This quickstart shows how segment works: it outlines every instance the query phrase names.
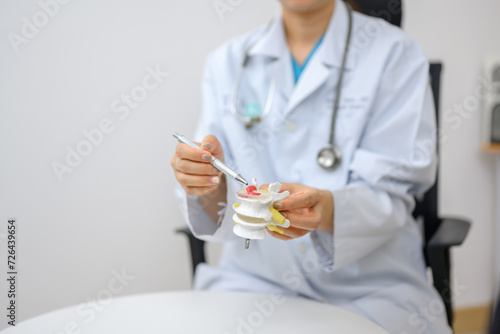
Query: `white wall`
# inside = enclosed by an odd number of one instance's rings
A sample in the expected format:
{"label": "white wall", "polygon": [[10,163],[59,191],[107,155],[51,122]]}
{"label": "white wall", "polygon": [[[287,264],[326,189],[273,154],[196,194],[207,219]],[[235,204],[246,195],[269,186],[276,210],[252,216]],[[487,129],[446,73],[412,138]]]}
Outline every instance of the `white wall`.
{"label": "white wall", "polygon": [[[268,21],[277,8],[276,0],[243,1],[220,20],[210,1],[110,0],[95,2],[74,0],[69,2],[16,53],[7,38],[9,31],[20,35],[24,17],[30,19],[41,10],[36,0],[3,0],[0,4],[0,233],[5,233],[8,217],[17,217],[19,224],[19,242],[18,321],[62,307],[95,299],[108,285],[114,271],[124,269],[134,277],[119,295],[189,288],[190,280],[186,242],[172,231],[183,224],[172,194],[174,182],[169,163],[175,144],[171,135],[173,131],[189,134],[193,132],[200,105],[199,81],[205,54],[223,41]],[[441,212],[461,215],[472,218],[474,226],[466,245],[454,253],[455,277],[467,287],[456,299],[460,307],[487,302],[491,299],[493,196],[493,168],[491,159],[479,152],[479,112],[473,112],[456,131],[445,123],[449,136],[442,146],[441,185]],[[464,100],[473,91],[484,52],[500,50],[496,32],[500,31],[500,22],[494,16],[500,12],[500,3],[496,1],[411,1],[407,0],[405,29],[419,41],[430,58],[444,60],[443,111]],[[109,119],[113,128],[82,162],[60,183],[51,166],[54,161],[64,163],[68,145],[73,149],[85,138],[81,131],[95,129],[103,119]],[[113,101],[142,83],[149,66],[170,73],[124,120],[110,110]],[[5,302],[5,281],[1,280],[1,302]],[[5,240],[2,241],[0,261],[5,261]]]}
{"label": "white wall", "polygon": [[[188,134],[193,132],[200,108],[199,84],[205,55],[219,43],[269,20],[277,5],[262,1],[242,4],[221,22],[209,1],[114,0],[100,1],[71,1],[16,54],[7,39],[8,32],[21,33],[23,16],[30,18],[39,10],[38,0],[22,1],[0,1],[0,233],[5,233],[8,216],[19,220],[19,307],[18,320],[26,319],[47,311],[96,298],[100,290],[107,288],[113,269],[124,269],[136,278],[128,284],[120,295],[175,289],[188,289],[190,285],[187,245],[183,238],[172,232],[183,223],[173,196],[174,179],[169,163],[176,143],[171,134],[175,131]],[[53,161],[64,162],[67,144],[73,148],[83,139],[82,130],[96,128],[104,118],[109,118],[115,127],[81,164],[59,182],[51,167]],[[109,108],[113,101],[143,82],[147,66],[158,66],[171,75],[123,120]],[[0,290],[2,309],[6,298],[4,278]],[[5,244],[1,244],[2,273],[5,266]],[[0,329],[6,325],[3,311]]]}

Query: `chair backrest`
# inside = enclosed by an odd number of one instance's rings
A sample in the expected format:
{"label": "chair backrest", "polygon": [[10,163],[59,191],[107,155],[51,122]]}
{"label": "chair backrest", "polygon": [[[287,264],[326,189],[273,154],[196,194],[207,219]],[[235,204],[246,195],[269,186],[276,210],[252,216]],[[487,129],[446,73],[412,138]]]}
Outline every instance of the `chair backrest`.
{"label": "chair backrest", "polygon": [[500,294],[497,300],[496,305],[492,314],[491,325],[490,329],[489,334],[496,334],[500,333]]}
{"label": "chair backrest", "polygon": [[[425,243],[427,243],[435,233],[439,226],[440,222],[438,215],[438,180],[439,172],[436,176],[436,180],[434,184],[424,195],[422,199],[416,199],[416,206],[413,212],[413,216],[417,219],[420,217],[423,218]],[[434,99],[436,120],[436,123],[439,130],[439,112],[440,90],[440,82],[442,67],[442,63],[431,63],[429,68],[430,70],[430,82]],[[439,141],[437,141],[436,146],[439,155]]]}
{"label": "chair backrest", "polygon": [[353,5],[354,9],[367,15],[383,18],[390,23],[400,27],[402,22],[402,0],[345,0]]}

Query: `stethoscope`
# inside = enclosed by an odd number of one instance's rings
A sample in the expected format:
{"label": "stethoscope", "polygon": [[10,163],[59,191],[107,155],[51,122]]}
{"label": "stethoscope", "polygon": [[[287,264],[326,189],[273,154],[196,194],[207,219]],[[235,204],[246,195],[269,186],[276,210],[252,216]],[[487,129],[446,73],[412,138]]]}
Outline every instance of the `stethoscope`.
{"label": "stethoscope", "polygon": [[[352,9],[350,5],[346,3],[349,19],[347,37],[345,45],[341,67],[336,88],[336,94],[333,107],[333,111],[328,145],[324,148],[320,150],[317,156],[317,163],[322,167],[326,169],[332,169],[339,165],[342,159],[342,155],[339,147],[334,144],[336,119],[338,111],[342,87],[342,84],[352,32],[352,24],[353,18]],[[232,93],[230,108],[231,112],[234,116],[245,124],[248,129],[257,124],[269,114],[273,103],[276,87],[276,80],[274,79],[271,83],[262,114],[257,116],[244,116],[237,112],[237,100],[238,92],[244,70],[249,60],[249,52],[257,41],[246,49],[242,64],[236,78]],[[272,21],[264,31],[263,34],[270,28]]]}

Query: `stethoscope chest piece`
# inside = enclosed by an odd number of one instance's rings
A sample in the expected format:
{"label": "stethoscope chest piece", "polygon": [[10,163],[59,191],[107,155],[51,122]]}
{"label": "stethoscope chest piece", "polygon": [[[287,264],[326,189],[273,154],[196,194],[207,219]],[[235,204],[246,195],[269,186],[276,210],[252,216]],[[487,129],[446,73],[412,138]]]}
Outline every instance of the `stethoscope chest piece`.
{"label": "stethoscope chest piece", "polygon": [[341,161],[342,157],[340,149],[336,146],[328,146],[319,151],[317,158],[318,165],[325,169],[332,169],[339,165]]}

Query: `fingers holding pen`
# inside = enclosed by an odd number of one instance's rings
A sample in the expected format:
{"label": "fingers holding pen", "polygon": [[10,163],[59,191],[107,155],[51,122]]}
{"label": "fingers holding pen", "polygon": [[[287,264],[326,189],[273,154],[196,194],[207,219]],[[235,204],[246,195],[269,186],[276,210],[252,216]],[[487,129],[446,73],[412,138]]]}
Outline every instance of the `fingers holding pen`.
{"label": "fingers holding pen", "polygon": [[205,195],[215,191],[220,188],[221,184],[224,184],[224,176],[203,176],[187,174],[175,172],[175,176],[178,181],[182,187],[188,195],[196,196]]}
{"label": "fingers holding pen", "polygon": [[178,181],[189,195],[202,195],[213,191],[221,182],[221,172],[211,165],[212,156],[209,151],[202,149],[198,149],[182,143],[179,143],[176,148],[176,151],[171,161],[171,165],[174,170],[175,176]]}
{"label": "fingers holding pen", "polygon": [[195,162],[190,160],[184,159],[177,159],[174,164],[175,164],[174,169],[179,172],[187,174],[199,175],[216,176],[220,176],[220,171],[216,169],[213,165],[209,163],[205,163]]}
{"label": "fingers holding pen", "polygon": [[202,149],[206,150],[212,153],[217,158],[221,160],[225,160],[223,158],[223,153],[222,146],[217,138],[213,135],[209,134],[203,139],[201,145]]}
{"label": "fingers holding pen", "polygon": [[212,161],[214,157],[222,161],[224,160],[224,156],[222,146],[215,136],[211,135],[206,136],[201,143],[192,142],[177,134],[173,134],[180,142],[176,147],[175,153],[171,160],[171,164],[176,178],[179,183],[188,195],[200,196],[215,192],[218,189],[225,189],[225,178],[221,172],[212,165]]}
{"label": "fingers holding pen", "polygon": [[182,173],[180,172],[175,172],[175,175],[180,184],[187,187],[203,187],[216,186],[221,183],[221,175],[211,176],[195,175]]}
{"label": "fingers holding pen", "polygon": [[186,194],[193,196],[199,196],[211,194],[216,192],[219,187],[215,186],[207,187],[194,187],[188,186],[190,187],[184,187],[184,189],[186,192]]}
{"label": "fingers holding pen", "polygon": [[207,150],[202,149],[198,149],[182,143],[176,145],[176,150],[175,154],[178,158],[188,160],[195,162],[206,163],[210,163],[212,159],[212,154]]}

